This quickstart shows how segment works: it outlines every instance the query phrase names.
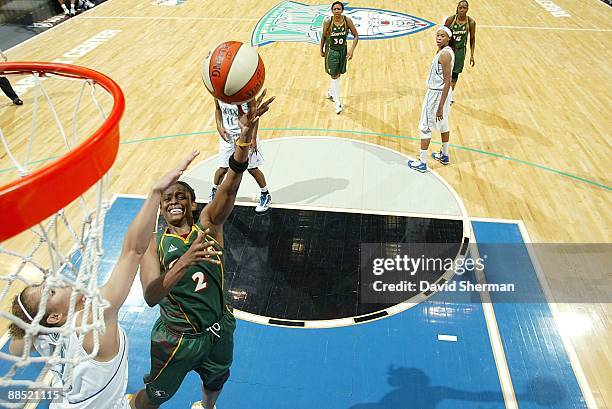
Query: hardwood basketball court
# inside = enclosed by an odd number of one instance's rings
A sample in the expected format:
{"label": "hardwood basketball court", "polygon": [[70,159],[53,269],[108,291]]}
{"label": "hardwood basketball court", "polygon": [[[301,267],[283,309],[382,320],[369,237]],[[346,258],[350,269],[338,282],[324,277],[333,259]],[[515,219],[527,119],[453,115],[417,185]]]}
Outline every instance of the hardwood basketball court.
{"label": "hardwood basketball court", "polygon": [[[111,179],[111,193],[144,195],[150,185],[193,148],[201,150],[201,161],[218,153],[213,100],[202,84],[200,71],[203,58],[218,43],[229,40],[261,44],[258,50],[266,65],[266,89],[277,99],[262,120],[259,133],[262,140],[312,137],[312,144],[321,143],[316,137],[336,137],[374,144],[414,157],[418,151],[418,124],[428,69],[436,50],[433,26],[383,35],[390,21],[401,21],[402,17],[385,15],[386,10],[437,24],[455,11],[455,1],[351,1],[346,8],[372,8],[363,14],[367,32],[382,38],[362,39],[341,81],[344,111],[338,116],[325,96],[329,80],[311,33],[294,20],[274,20],[269,14],[281,1],[186,1],[170,6],[160,3],[110,0],[4,52],[11,61],[59,61],[85,66],[109,75],[122,87],[126,97],[126,111],[121,124],[122,141]],[[444,167],[430,160],[429,166],[458,193],[470,218],[521,220],[534,243],[610,243],[612,226],[610,145],[612,56],[608,45],[612,38],[612,8],[597,0],[554,0],[560,10],[551,11],[539,0],[470,2],[469,15],[477,21],[475,68],[466,67],[460,76],[451,113],[451,165]],[[598,273],[588,268],[560,278],[553,269],[544,269],[553,300],[573,292],[579,302],[555,304],[557,320],[582,324],[560,329],[570,339],[587,382],[580,385],[591,407],[612,408],[612,295],[609,291],[612,277],[609,265]],[[0,125],[26,134],[30,123],[26,111],[33,101],[29,93],[20,94],[25,106],[15,107],[5,99],[0,106]],[[346,160],[342,150],[335,151],[334,166],[318,163],[315,144],[299,166],[329,168],[351,166],[360,174],[362,166]],[[422,194],[410,181],[415,177],[406,166],[406,177],[380,181],[391,195],[406,191],[417,197]],[[268,43],[255,36],[256,26],[267,32]],[[43,117],[39,126],[53,126],[51,117]],[[12,166],[4,155],[0,167],[3,171]],[[605,293],[591,297],[588,289],[596,287]],[[301,9],[323,7],[326,3],[309,3]],[[241,189],[241,196],[254,196],[256,191]],[[62,88],[51,88],[51,92],[62,98]],[[269,16],[271,22],[262,29],[262,17]],[[9,176],[5,171],[0,176],[4,183]],[[262,167],[267,176],[275,169]],[[206,198],[208,191],[199,191],[198,196]],[[275,185],[270,185],[273,201]]]}

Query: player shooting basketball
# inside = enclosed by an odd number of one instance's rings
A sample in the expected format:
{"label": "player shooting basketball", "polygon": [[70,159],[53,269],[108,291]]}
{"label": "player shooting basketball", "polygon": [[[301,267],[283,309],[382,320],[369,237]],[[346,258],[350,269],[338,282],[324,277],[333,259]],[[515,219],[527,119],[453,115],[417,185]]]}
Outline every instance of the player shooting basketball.
{"label": "player shooting basketball", "polygon": [[[83,359],[72,368],[68,365],[63,366],[64,372],[58,373],[67,389],[62,401],[50,404],[52,409],[91,409],[106,408],[121,409],[130,407],[125,397],[127,382],[127,358],[128,342],[125,333],[118,323],[118,312],[128,296],[140,262],[146,250],[155,226],[158,207],[163,193],[168,187],[174,184],[198,153],[193,151],[179,166],[155,184],[140,211],[128,229],[124,239],[122,251],[107,282],[100,290],[101,296],[109,303],[103,314],[106,330],[100,334],[98,351],[93,360],[84,358],[91,353],[95,347],[93,331],[86,332],[81,346],[75,332],[69,335],[66,343],[59,343],[58,347],[64,348],[63,356],[69,358],[78,358]],[[40,285],[26,287],[13,301],[12,313],[27,323],[32,323],[38,314],[41,298],[46,292],[47,300],[44,315],[40,321],[41,325],[47,327],[61,327],[65,325],[81,326],[90,323],[83,320],[83,297],[78,298],[75,315],[69,316],[70,299],[73,289],[69,287],[50,287],[47,282]],[[16,324],[11,324],[10,328],[11,342],[9,346],[10,352],[15,355],[22,355],[25,347],[24,330]],[[214,254],[213,249],[205,249],[202,254]]]}
{"label": "player shooting basketball", "polygon": [[[151,345],[151,371],[145,378],[146,388],[137,393],[131,404],[133,408],[144,409],[157,408],[175,394],[187,373],[193,370],[199,374],[202,382],[202,408],[213,409],[223,386],[229,377],[229,370],[233,357],[233,334],[235,327],[235,319],[224,295],[222,251],[223,247],[223,224],[232,212],[243,173],[248,168],[248,155],[252,140],[256,138],[258,119],[266,112],[274,98],[263,101],[265,90],[258,99],[249,101],[247,114],[238,104],[240,135],[235,150],[229,161],[229,169],[213,200],[202,210],[198,222],[194,220],[193,213],[196,208],[195,193],[191,187],[183,182],[174,183],[163,192],[161,204],[161,213],[169,226],[151,240],[148,250],[141,263],[141,280],[145,299],[150,306],[160,305],[160,317],[153,326]],[[205,250],[210,244],[214,245],[214,254]],[[211,257],[217,264],[206,263]]]}

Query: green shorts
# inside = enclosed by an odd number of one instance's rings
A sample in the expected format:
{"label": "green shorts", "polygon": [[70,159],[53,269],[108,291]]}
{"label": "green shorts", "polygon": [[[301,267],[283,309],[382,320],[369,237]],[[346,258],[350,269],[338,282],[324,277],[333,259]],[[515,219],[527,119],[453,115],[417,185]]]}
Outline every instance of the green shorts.
{"label": "green shorts", "polygon": [[220,321],[211,326],[211,330],[198,334],[183,334],[171,331],[161,319],[157,320],[152,330],[151,337],[151,372],[144,377],[148,398],[151,402],[160,405],[168,400],[175,394],[188,372],[195,370],[199,375],[205,387],[210,390],[220,390],[229,376],[229,370],[233,357],[233,333],[236,326],[235,319],[232,313],[226,311]]}
{"label": "green shorts", "polygon": [[452,76],[455,81],[458,77],[459,73],[461,73],[464,67],[464,63],[466,54],[466,48],[464,47],[453,51],[455,55],[455,57],[454,64],[452,72]]}
{"label": "green shorts", "polygon": [[325,61],[325,67],[326,71],[330,76],[335,77],[340,74],[344,74],[346,72],[347,64],[347,49],[345,48],[342,50],[336,50],[328,48],[326,52]]}

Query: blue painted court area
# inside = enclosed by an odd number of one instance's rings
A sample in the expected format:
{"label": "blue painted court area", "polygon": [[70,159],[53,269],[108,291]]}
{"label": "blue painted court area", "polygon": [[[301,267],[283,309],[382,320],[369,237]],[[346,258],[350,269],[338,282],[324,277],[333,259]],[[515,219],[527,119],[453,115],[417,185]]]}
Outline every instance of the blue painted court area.
{"label": "blue painted court area", "polygon": [[[217,404],[218,409],[403,409],[407,408],[422,409],[504,408],[505,404],[482,305],[478,293],[455,292],[436,294],[426,301],[404,312],[384,319],[355,326],[326,329],[283,328],[238,321],[235,337],[235,350],[231,376]],[[539,302],[524,303],[519,299],[505,299],[493,306],[519,408],[587,408],[517,225],[509,223],[474,222],[473,226],[478,243],[516,243],[506,249],[480,244],[481,252],[487,251],[485,270],[488,283],[519,282],[533,290],[530,300]],[[143,387],[142,377],[149,371],[149,332],[158,314],[158,308],[148,308],[144,302],[137,281],[121,315],[121,324],[129,335],[129,394]],[[104,239],[105,257],[103,277],[108,273],[121,248],[122,235],[142,204],[142,199],[117,198],[108,214]],[[188,408],[201,397],[199,377],[193,372],[183,383],[178,393],[163,407],[172,408]],[[438,340],[439,335],[457,336],[457,342]],[[462,280],[475,278],[464,275]]]}

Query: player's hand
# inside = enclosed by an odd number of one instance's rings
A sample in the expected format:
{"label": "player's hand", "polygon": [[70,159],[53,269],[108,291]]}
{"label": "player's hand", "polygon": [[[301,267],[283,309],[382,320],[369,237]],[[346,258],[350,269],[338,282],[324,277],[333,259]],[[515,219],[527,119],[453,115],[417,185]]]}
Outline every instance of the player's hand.
{"label": "player's hand", "polygon": [[230,143],[231,141],[231,139],[228,132],[223,127],[219,127],[221,128],[218,128],[218,132],[222,139],[227,142]]}
{"label": "player's hand", "polygon": [[162,192],[176,182],[194,159],[199,155],[199,151],[194,150],[186,157],[180,162],[179,166],[164,176],[153,186],[153,190]]}
{"label": "player's hand", "polygon": [[350,49],[347,53],[347,60],[352,60],[353,56],[353,51],[351,50]]}
{"label": "player's hand", "polygon": [[[258,122],[260,117],[266,113],[269,109],[270,104],[274,101],[275,97],[271,97],[265,101],[263,100],[266,94],[266,90],[264,90],[259,97],[251,99],[248,103],[248,112],[244,112],[241,105],[238,105],[238,123],[241,130],[241,135],[247,135],[255,126]],[[248,141],[249,136],[248,134],[246,141]]]}
{"label": "player's hand", "polygon": [[439,106],[436,112],[436,120],[438,121],[442,121],[443,117],[443,107],[441,106]]}
{"label": "player's hand", "polygon": [[214,246],[215,242],[211,240],[207,242],[205,239],[209,232],[209,228],[204,231],[206,232],[199,232],[197,237],[186,252],[180,257],[181,261],[188,265],[196,264],[200,262],[206,262],[214,264],[221,264],[221,263],[217,256],[221,256],[222,252],[216,250]]}
{"label": "player's hand", "polygon": [[322,49],[320,52],[321,57],[325,58],[323,57],[325,57],[325,53]]}
{"label": "player's hand", "polygon": [[470,66],[473,67],[474,67],[475,63],[474,57],[472,55],[470,58]]}

